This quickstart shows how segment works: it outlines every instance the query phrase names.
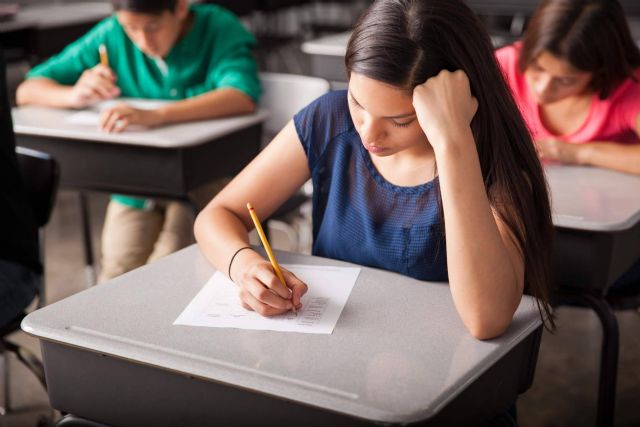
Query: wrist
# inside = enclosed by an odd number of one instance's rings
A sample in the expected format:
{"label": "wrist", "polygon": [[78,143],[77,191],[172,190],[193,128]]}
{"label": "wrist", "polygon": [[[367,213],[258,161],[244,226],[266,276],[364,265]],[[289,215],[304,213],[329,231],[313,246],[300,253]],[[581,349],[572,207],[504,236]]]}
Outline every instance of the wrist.
{"label": "wrist", "polygon": [[151,121],[150,126],[160,126],[168,124],[169,120],[169,115],[167,111],[167,107],[160,107],[149,111],[151,115]]}
{"label": "wrist", "polygon": [[83,103],[80,97],[76,93],[75,87],[67,87],[65,88],[61,88],[62,93],[63,91],[63,96],[59,96],[63,101],[64,105],[62,105],[63,108],[67,108],[78,109],[87,107],[89,103],[85,102]]}
{"label": "wrist", "polygon": [[258,261],[262,261],[262,257],[250,246],[245,246],[237,250],[232,257],[228,266],[228,277],[236,284],[242,275],[242,272],[247,270],[250,265]]}
{"label": "wrist", "polygon": [[585,166],[589,165],[591,161],[591,157],[592,147],[587,144],[582,145],[576,145],[575,148],[576,152],[575,153],[576,164]]}
{"label": "wrist", "polygon": [[458,156],[463,154],[471,148],[475,149],[475,140],[470,127],[466,126],[458,129],[453,129],[445,134],[438,138],[435,144],[431,141],[430,142],[435,151],[436,158],[451,155]]}

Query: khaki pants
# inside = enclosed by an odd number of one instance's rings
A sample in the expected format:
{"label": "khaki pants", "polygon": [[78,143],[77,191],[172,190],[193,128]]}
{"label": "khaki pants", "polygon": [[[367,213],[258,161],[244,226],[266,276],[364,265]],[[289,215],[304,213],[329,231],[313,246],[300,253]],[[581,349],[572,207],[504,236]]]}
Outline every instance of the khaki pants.
{"label": "khaki pants", "polygon": [[[193,230],[194,213],[190,206],[185,203],[170,201],[156,201],[154,209],[144,210],[129,207],[112,200],[108,205],[102,233],[101,262],[101,271],[97,282],[103,282],[165,256],[194,243]],[[222,179],[196,190],[191,196],[199,208],[203,206],[228,183],[229,179]]]}
{"label": "khaki pants", "polygon": [[101,271],[98,281],[102,282],[127,272],[176,251],[193,243],[192,232],[193,215],[189,207],[185,204],[177,202],[158,202],[154,208],[149,210],[135,209],[112,200],[108,205],[102,237],[102,262]]}

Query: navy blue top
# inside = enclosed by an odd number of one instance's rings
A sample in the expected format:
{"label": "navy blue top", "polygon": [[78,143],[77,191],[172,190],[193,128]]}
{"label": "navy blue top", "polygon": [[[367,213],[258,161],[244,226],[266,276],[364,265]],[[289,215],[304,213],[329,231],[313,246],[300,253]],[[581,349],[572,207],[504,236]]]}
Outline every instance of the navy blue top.
{"label": "navy blue top", "polygon": [[397,272],[420,280],[439,281],[448,281],[445,242],[438,204],[438,179],[414,187],[399,187],[385,180],[376,169],[357,132],[350,116],[346,91],[333,91],[321,97],[295,115],[294,122],[298,135],[307,156],[313,184],[313,254]]}

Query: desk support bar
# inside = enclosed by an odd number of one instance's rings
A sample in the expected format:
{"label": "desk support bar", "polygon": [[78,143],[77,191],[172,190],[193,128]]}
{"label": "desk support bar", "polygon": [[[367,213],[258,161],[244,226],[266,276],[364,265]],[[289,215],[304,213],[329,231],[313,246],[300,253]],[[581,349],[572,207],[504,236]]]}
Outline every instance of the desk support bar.
{"label": "desk support bar", "polygon": [[616,388],[619,351],[619,332],[618,323],[614,313],[607,301],[602,296],[584,292],[573,292],[563,291],[558,294],[560,304],[576,305],[591,308],[598,316],[603,329],[600,364],[600,371],[596,425],[600,427],[612,427],[614,423]]}
{"label": "desk support bar", "polygon": [[96,278],[93,253],[88,202],[86,193],[80,190],[79,195],[79,199],[81,218],[82,223],[83,243],[85,258],[85,269],[88,288],[96,284]]}

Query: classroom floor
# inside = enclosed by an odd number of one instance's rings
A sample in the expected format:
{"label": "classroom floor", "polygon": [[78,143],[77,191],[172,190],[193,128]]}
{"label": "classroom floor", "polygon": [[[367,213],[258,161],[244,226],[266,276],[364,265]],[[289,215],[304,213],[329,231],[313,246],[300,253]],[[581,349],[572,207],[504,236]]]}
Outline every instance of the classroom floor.
{"label": "classroom floor", "polygon": [[[558,332],[553,335],[545,332],[533,387],[518,400],[519,423],[523,427],[534,427],[594,426],[598,367],[601,332],[597,317],[587,309],[561,308],[557,311]],[[86,288],[81,240],[77,194],[62,190],[47,230],[46,251],[46,274],[47,298],[49,302],[54,302]],[[640,407],[637,400],[640,394],[640,316],[637,312],[618,313],[621,345],[616,407],[616,426],[640,426]],[[21,413],[0,417],[0,427],[25,427],[38,425],[38,419],[52,415],[47,406],[47,396],[36,381],[24,367],[12,359],[11,363],[12,383],[11,391],[13,403]],[[108,197],[103,194],[91,194],[90,201],[94,246],[98,251],[101,226]],[[37,352],[38,346],[37,341],[21,332],[15,335],[15,340]]]}

